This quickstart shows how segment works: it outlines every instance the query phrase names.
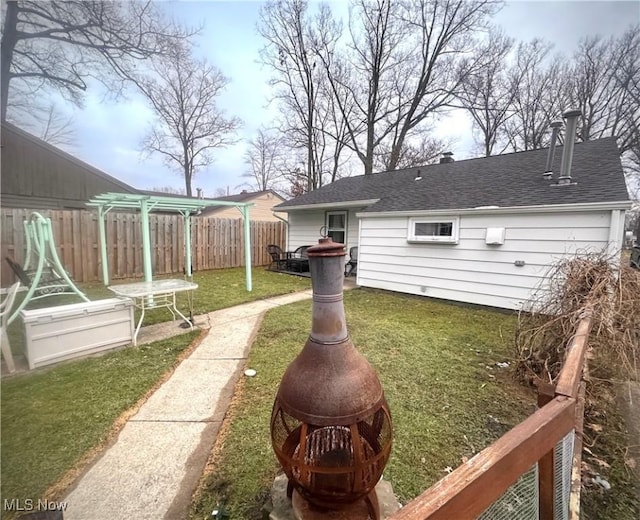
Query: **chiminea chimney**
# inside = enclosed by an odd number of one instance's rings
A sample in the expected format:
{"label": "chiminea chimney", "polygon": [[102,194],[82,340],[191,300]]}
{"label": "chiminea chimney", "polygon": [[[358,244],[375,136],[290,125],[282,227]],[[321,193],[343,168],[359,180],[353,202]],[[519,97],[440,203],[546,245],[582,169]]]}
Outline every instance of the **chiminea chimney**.
{"label": "chiminea chimney", "polygon": [[577,120],[581,114],[581,110],[568,110],[563,115],[566,121],[566,126],[565,139],[561,164],[561,169],[560,176],[558,180],[558,185],[566,185],[571,184],[571,169],[574,147],[576,136]]}
{"label": "chiminea chimney", "polygon": [[550,179],[553,173],[552,168],[557,140],[558,135],[564,123],[560,120],[555,120],[549,125],[552,130],[550,145],[548,152],[547,160],[546,164],[545,171],[543,175],[546,179]]}
{"label": "chiminea chimney", "polygon": [[453,153],[449,151],[447,152],[443,152],[442,156],[440,159],[440,164],[451,163],[455,161],[453,157]]}

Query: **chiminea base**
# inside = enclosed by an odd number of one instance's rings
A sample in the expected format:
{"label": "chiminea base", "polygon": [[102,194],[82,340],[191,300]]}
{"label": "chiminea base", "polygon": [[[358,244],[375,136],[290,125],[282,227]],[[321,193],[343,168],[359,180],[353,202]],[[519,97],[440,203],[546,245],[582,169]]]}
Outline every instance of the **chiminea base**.
{"label": "chiminea base", "polygon": [[319,509],[301,496],[297,491],[293,490],[292,503],[292,508],[294,516],[296,520],[380,520],[380,508],[375,489],[373,489],[365,498],[336,510]]}
{"label": "chiminea base", "polygon": [[[287,492],[288,480],[285,474],[281,474],[274,479],[270,494],[270,498],[265,505],[264,510],[265,518],[269,518],[269,520],[291,520],[297,518],[293,508],[292,501]],[[401,505],[398,501],[394,493],[391,483],[385,479],[381,479],[377,484],[375,488],[379,507],[381,520],[387,519],[400,509]],[[335,512],[320,512],[317,510],[313,510],[316,516],[301,517],[305,519],[316,520],[316,519],[329,520],[348,518],[368,518],[368,516],[361,517],[341,516],[330,516],[333,514],[339,514],[339,511]],[[365,512],[368,512],[365,504]]]}

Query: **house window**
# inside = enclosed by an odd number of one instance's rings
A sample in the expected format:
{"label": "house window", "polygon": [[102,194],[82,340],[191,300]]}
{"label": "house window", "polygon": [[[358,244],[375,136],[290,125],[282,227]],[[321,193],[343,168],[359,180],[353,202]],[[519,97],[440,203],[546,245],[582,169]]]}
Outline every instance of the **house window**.
{"label": "house window", "polygon": [[347,214],[346,210],[339,212],[328,212],[326,215],[327,236],[331,238],[333,242],[344,244],[346,244]]}
{"label": "house window", "polygon": [[459,227],[459,218],[439,218],[435,219],[427,218],[409,218],[408,236],[407,240],[411,242],[427,242],[450,243],[458,243]]}

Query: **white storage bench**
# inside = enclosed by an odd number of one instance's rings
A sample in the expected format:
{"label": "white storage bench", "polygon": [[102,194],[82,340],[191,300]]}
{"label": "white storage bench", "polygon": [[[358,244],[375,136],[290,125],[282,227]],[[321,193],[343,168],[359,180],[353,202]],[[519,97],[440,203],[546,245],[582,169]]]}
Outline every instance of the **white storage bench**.
{"label": "white storage bench", "polygon": [[25,329],[27,358],[30,370],[36,368],[106,350],[132,343],[134,327],[133,310],[133,302],[125,297],[107,299],[53,307],[21,311]]}

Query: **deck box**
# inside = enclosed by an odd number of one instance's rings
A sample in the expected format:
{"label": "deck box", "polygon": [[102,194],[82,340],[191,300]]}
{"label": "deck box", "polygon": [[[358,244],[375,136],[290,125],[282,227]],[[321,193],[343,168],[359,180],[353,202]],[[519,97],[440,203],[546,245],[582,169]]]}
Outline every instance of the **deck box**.
{"label": "deck box", "polygon": [[25,329],[26,351],[29,367],[32,369],[126,345],[132,342],[134,325],[132,300],[125,298],[113,298],[101,300],[30,310],[21,311]]}

